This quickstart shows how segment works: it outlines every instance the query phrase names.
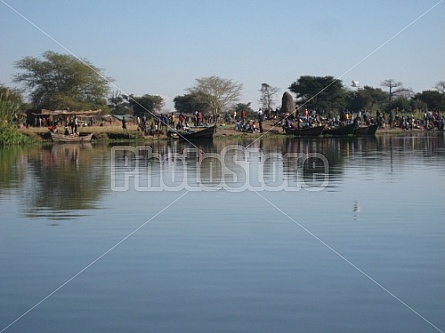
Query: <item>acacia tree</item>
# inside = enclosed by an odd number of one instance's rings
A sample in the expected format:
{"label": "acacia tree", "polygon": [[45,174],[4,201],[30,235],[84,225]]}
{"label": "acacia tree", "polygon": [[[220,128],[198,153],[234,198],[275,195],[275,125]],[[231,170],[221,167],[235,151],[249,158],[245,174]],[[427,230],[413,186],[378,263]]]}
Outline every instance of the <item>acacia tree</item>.
{"label": "acacia tree", "polygon": [[14,81],[23,84],[30,94],[32,106],[37,109],[41,108],[54,109],[69,109],[73,110],[80,109],[89,109],[106,108],[106,98],[108,91],[108,84],[112,79],[106,78],[102,75],[102,71],[85,59],[81,60],[73,56],[61,54],[51,51],[47,51],[43,53],[43,60],[33,57],[26,57],[16,62],[15,67],[24,72],[15,75]]}
{"label": "acacia tree", "polygon": [[186,90],[197,98],[199,102],[207,104],[212,112],[215,114],[226,111],[231,106],[238,101],[241,95],[243,87],[241,83],[236,83],[229,79],[223,79],[217,76],[208,77],[196,79],[196,85],[193,87]]}
{"label": "acacia tree", "polygon": [[270,85],[266,83],[262,83],[260,91],[261,93],[260,101],[263,110],[268,110],[268,111],[272,110],[275,103],[274,100],[275,95],[279,92],[279,88],[270,86]]}

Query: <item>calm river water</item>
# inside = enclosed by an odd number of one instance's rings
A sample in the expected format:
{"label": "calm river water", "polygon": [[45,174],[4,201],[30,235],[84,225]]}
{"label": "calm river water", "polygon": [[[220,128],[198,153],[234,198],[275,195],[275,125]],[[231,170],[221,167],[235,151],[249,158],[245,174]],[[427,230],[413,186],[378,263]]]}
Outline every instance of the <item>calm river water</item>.
{"label": "calm river water", "polygon": [[195,146],[178,142],[158,142],[144,147],[70,144],[33,148],[0,150],[0,332],[325,332],[445,332],[445,140],[442,133],[399,136],[379,136],[375,138],[321,139],[272,139],[256,141],[219,141]]}

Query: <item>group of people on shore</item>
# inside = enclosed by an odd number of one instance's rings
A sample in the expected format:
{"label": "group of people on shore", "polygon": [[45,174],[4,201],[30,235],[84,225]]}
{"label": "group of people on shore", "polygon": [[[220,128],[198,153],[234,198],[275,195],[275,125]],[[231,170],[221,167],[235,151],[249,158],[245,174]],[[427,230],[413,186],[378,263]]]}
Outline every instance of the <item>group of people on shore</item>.
{"label": "group of people on shore", "polygon": [[368,111],[351,112],[347,110],[341,112],[337,115],[333,115],[330,111],[325,117],[319,114],[314,110],[310,111],[306,109],[303,113],[296,112],[296,114],[284,115],[276,122],[283,124],[283,127],[299,127],[297,128],[314,127],[324,125],[334,127],[355,123],[359,126],[363,125],[368,126],[372,124],[378,124],[380,128],[384,128],[388,125],[391,128],[398,128],[406,130],[421,129],[425,129],[430,130],[436,128],[440,130],[444,130],[445,118],[440,116],[439,112],[425,112],[423,119],[416,119],[413,115],[409,116],[402,114],[401,116],[397,111],[392,111],[388,114],[377,111],[375,117],[372,117]]}

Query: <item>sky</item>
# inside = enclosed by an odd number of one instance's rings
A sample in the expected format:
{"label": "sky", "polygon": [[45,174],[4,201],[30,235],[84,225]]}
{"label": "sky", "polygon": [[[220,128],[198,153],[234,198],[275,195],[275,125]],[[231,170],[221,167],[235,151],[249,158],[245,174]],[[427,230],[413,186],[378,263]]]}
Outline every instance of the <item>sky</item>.
{"label": "sky", "polygon": [[445,80],[445,0],[341,0],[337,1],[319,0],[309,1],[289,0],[34,0],[0,0],[0,83],[10,87],[19,87],[12,79],[18,71],[14,66],[15,62],[28,56],[41,57],[42,53],[49,50],[86,59],[102,70],[105,76],[113,78],[111,90],[138,96],[146,94],[163,96],[166,111],[174,109],[173,97],[186,94],[188,89],[195,85],[196,79],[215,75],[242,84],[243,92],[239,103],[251,103],[253,109],[259,109],[260,89],[263,82],[280,89],[276,97],[276,105],[280,106],[282,94],[302,75],[321,76],[334,76],[349,88],[352,80],[359,81],[359,85],[385,89],[380,83],[387,79],[393,79],[416,92],[433,89],[437,82]]}

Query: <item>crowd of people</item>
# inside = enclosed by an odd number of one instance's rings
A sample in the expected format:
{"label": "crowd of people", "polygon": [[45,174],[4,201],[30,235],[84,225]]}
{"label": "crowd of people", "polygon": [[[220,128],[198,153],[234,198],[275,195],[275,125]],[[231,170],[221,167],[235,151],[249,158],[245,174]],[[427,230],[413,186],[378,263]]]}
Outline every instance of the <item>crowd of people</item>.
{"label": "crowd of people", "polygon": [[[148,119],[144,114],[143,118],[138,116],[128,121],[136,123],[138,129],[149,135],[161,134],[173,129],[180,130],[186,130],[193,126],[198,127],[217,123],[226,125],[231,124],[235,130],[249,133],[263,132],[263,121],[273,121],[274,126],[303,128],[324,125],[333,127],[356,123],[359,127],[378,123],[379,128],[391,127],[405,130],[424,129],[430,130],[435,129],[444,130],[445,116],[436,111],[425,112],[422,117],[410,115],[393,110],[389,113],[377,112],[372,115],[367,111],[351,112],[346,110],[336,114],[329,112],[321,114],[315,110],[306,109],[302,111],[298,110],[291,114],[281,113],[279,109],[272,111],[258,109],[254,114],[245,110],[228,112],[223,115],[207,113],[198,110],[192,114],[174,113],[164,114]],[[60,118],[55,121],[53,117],[41,116],[35,116],[32,123],[23,123],[18,120],[14,121],[22,126],[46,127],[52,129],[62,126],[64,127],[64,134],[77,135],[79,126],[93,126],[98,124],[104,127],[104,121],[93,117],[81,121],[76,115]],[[127,120],[125,116],[120,119],[123,129],[127,129]],[[109,117],[110,125],[113,125],[113,117]]]}

